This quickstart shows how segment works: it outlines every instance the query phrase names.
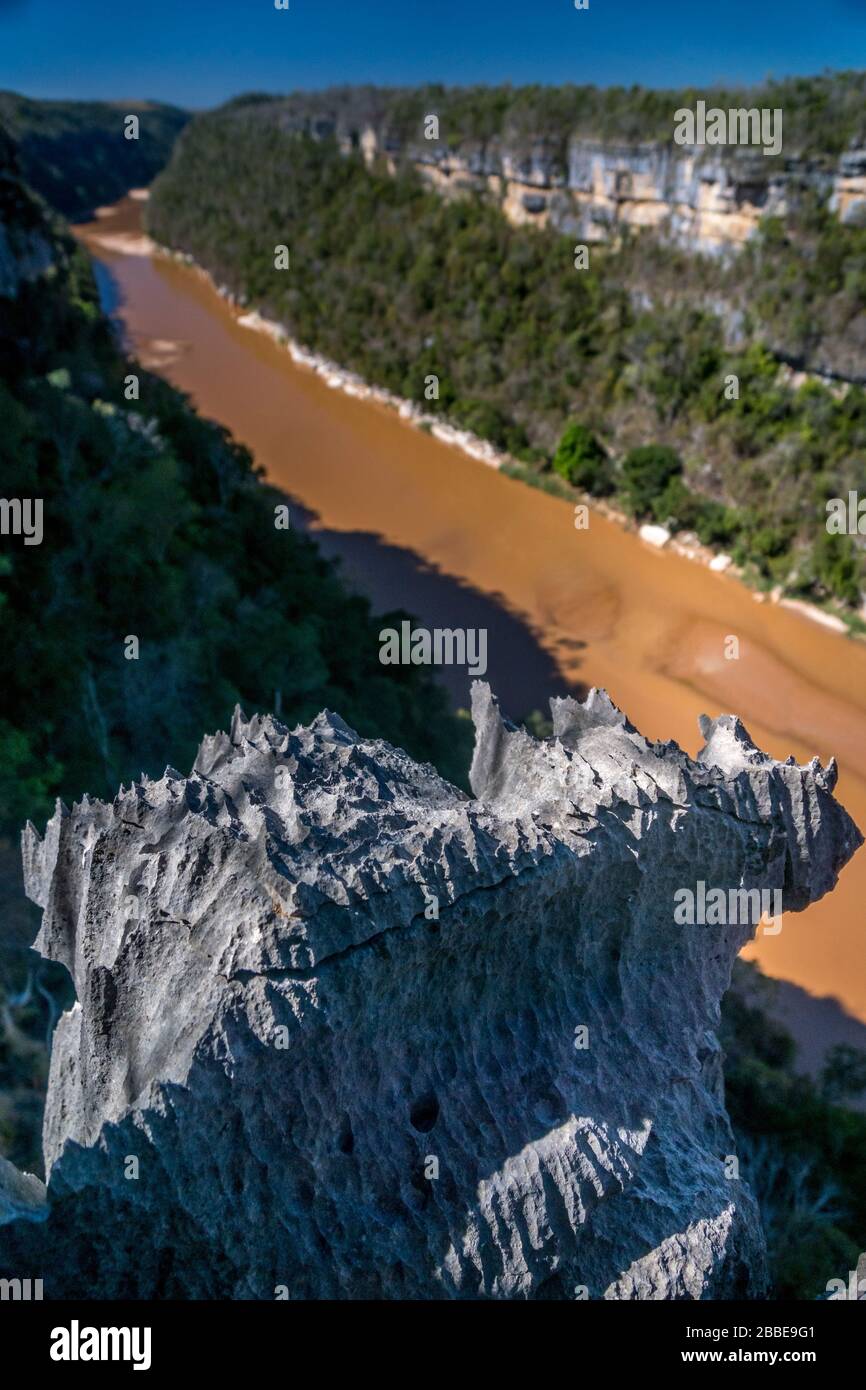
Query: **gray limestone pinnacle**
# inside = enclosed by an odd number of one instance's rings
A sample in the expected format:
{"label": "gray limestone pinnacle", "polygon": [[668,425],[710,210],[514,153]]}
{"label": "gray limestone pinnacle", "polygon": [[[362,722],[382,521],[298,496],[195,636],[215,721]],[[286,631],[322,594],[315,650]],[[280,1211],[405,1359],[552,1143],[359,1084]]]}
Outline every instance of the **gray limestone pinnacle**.
{"label": "gray limestone pinnacle", "polygon": [[553,737],[541,741],[506,721],[486,684],[472,687],[476,740],[469,797],[388,743],[361,738],[333,713],[291,731],[273,717],[234,717],[230,731],[205,738],[188,778],[173,770],[121,790],[111,805],[87,798],[22,836],[26,892],[44,911],[36,949],[69,969],[77,1000],[55,1031],[44,1131],[48,1195],[3,1165],[0,1178],[0,1275],[29,1262],[49,1297],[220,1298],[444,1298],[650,1299],[760,1297],[764,1288],[764,1244],[757,1207],[746,1183],[727,1175],[735,1144],[725,1109],[717,1022],[734,959],[756,925],[680,926],[673,919],[674,892],[699,880],[728,889],[778,889],[785,911],[798,911],[830,890],[862,837],[833,796],[835,765],[779,763],[758,750],[737,718],[704,719],[699,757],[643,738],[603,692],[552,702]]}

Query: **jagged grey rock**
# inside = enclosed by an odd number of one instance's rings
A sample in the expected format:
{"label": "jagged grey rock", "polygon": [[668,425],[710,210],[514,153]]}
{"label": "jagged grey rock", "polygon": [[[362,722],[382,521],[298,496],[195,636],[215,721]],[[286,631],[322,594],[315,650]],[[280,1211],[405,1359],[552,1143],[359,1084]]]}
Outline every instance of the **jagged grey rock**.
{"label": "jagged grey rock", "polygon": [[440,1297],[656,1299],[761,1296],[764,1244],[753,1196],[727,1164],[736,1150],[724,1106],[717,1021],[734,958],[755,924],[685,927],[674,922],[674,892],[689,885],[780,889],[788,911],[825,894],[862,838],[832,795],[836,766],[780,764],[758,751],[737,719],[703,721],[705,745],[695,762],[674,744],[647,743],[603,693],[553,703],[554,737],[541,742],[503,720],[488,687],[475,683],[474,801],[388,744],[363,740],[331,713],[291,733],[275,719],[235,717],[230,734],[205,739],[189,778],[174,771],[121,790],[112,806],[89,800],[54,814],[43,839],[29,826],[22,839],[27,893],[45,910],[36,948],[69,967],[78,1001],[57,1026],[46,1111],[47,1217],[9,1222],[0,1231],[0,1267],[23,1263],[51,1297]]}
{"label": "jagged grey rock", "polygon": [[44,1184],[33,1174],[20,1172],[14,1165],[4,1158],[0,1156],[0,1226],[22,1217],[28,1219],[41,1219],[47,1214],[46,1205],[46,1190]]}

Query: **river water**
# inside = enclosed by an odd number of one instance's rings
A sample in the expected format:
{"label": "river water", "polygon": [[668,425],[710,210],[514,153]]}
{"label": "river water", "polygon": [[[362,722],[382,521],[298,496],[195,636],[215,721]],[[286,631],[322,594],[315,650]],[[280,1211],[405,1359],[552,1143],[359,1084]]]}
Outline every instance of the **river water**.
{"label": "river water", "polygon": [[[790,610],[760,601],[736,581],[685,558],[657,551],[594,512],[587,530],[575,530],[571,505],[511,479],[400,420],[393,410],[334,390],[265,335],[237,324],[237,316],[197,271],[157,254],[141,234],[141,202],[127,199],[77,231],[94,256],[104,302],[118,318],[141,361],[190,395],[198,410],[227,426],[293,501],[292,523],[307,528],[379,610],[405,606],[426,626],[488,627],[488,678],[506,713],[519,719],[534,708],[546,710],[548,696],[602,685],[646,737],[673,738],[693,756],[700,745],[697,715],[736,712],[760,746],[779,758],[839,758],[838,798],[866,830],[866,644],[855,643]],[[843,873],[836,891],[803,914],[787,914],[779,936],[762,936],[745,952],[768,972],[819,995],[834,995],[851,1013],[866,1021],[866,950],[864,946],[866,846]],[[466,675],[449,673],[455,703],[467,704]],[[739,659],[725,659],[726,637],[739,639]]]}

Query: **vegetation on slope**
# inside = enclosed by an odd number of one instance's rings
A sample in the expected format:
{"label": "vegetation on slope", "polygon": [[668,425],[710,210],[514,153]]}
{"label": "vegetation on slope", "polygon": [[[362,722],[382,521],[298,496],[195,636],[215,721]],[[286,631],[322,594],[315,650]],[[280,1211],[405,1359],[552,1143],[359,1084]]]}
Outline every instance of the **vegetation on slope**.
{"label": "vegetation on slope", "polygon": [[[203,732],[225,725],[237,700],[248,709],[273,708],[277,691],[288,721],[306,720],[328,705],[365,733],[387,737],[457,778],[465,767],[461,723],[447,714],[445,697],[421,667],[383,667],[378,660],[378,630],[365,599],[350,595],[310,541],[274,525],[280,495],[261,484],[248,454],[217,426],[198,418],[181,395],[121,356],[100,309],[86,257],[62,231],[49,227],[39,206],[6,164],[0,181],[0,219],[7,237],[27,224],[50,248],[51,264],[3,301],[0,343],[0,452],[6,497],[43,499],[43,544],[26,546],[21,536],[4,536],[0,556],[0,827],[15,828],[25,816],[44,817],[56,795],[107,794],[141,771],[160,774],[167,760],[188,766]],[[126,399],[129,374],[140,381],[140,399]],[[129,636],[139,638],[139,659],[125,659]]]}
{"label": "vegetation on slope", "polygon": [[352,140],[370,125],[395,145],[420,140],[426,115],[438,115],[442,135],[452,149],[492,142],[520,151],[541,146],[565,173],[565,147],[570,136],[608,142],[633,143],[671,140],[674,111],[705,99],[708,107],[735,108],[752,106],[784,109],[785,151],[817,159],[833,158],[850,146],[866,143],[866,72],[854,71],[772,80],[754,87],[659,89],[614,86],[601,89],[590,84],[448,87],[437,83],[408,88],[336,87],[316,92],[297,92],[281,97],[253,93],[236,100],[233,106],[270,103],[281,125],[302,129],[329,124]]}
{"label": "vegetation on slope", "polygon": [[[110,103],[87,101],[46,101],[30,99],[10,92],[0,92],[0,122],[17,145],[21,173],[26,182],[66,217],[76,218],[119,199],[131,188],[148,185],[168,160],[175,139],[190,117],[182,109],[157,103]],[[139,139],[124,138],[124,118],[128,115],[139,116]]]}
{"label": "vegetation on slope", "polygon": [[[341,154],[335,141],[281,130],[271,102],[246,100],[195,120],[182,135],[169,167],[156,182],[148,213],[150,231],[160,241],[190,254],[230,288],[281,322],[306,345],[490,440],[543,480],[567,426],[578,424],[592,435],[610,461],[577,483],[603,495],[615,490],[635,515],[699,534],[700,540],[730,549],[759,582],[785,584],[791,592],[857,605],[862,584],[862,550],[851,536],[827,536],[825,503],[862,483],[862,452],[866,443],[866,391],[854,385],[842,395],[812,380],[794,389],[754,323],[741,325],[738,345],[729,347],[718,315],[682,296],[633,292],[651,263],[658,284],[685,274],[682,254],[636,237],[611,250],[592,249],[589,269],[577,270],[571,240],[552,231],[511,227],[493,201],[479,194],[445,201],[403,167],[394,178],[381,166],[368,169],[359,154]],[[808,250],[770,227],[744,264],[771,304],[774,287],[790,281]],[[866,232],[840,227],[826,248],[857,302],[856,268],[866,253]],[[635,449],[652,444],[676,451],[677,466],[635,488]],[[289,247],[291,269],[275,268],[278,246]],[[428,400],[430,376],[438,378],[438,399]],[[726,382],[736,376],[739,394],[726,394]]]}
{"label": "vegetation on slope", "polygon": [[[58,796],[69,802],[86,792],[109,798],[141,772],[159,777],[167,762],[187,769],[203,734],[227,726],[236,701],[249,711],[280,708],[290,727],[329,706],[365,735],[387,738],[464,783],[472,738],[467,722],[449,713],[447,697],[424,667],[380,665],[378,631],[403,615],[373,619],[367,600],[350,593],[310,540],[274,525],[282,497],[261,482],[248,454],[223,429],[198,417],[183,396],[122,355],[99,305],[87,257],[21,180],[11,142],[0,128],[0,462],[4,499],[41,499],[45,538],[35,546],[13,533],[0,540],[0,835],[15,836],[26,817],[43,823]],[[63,972],[37,961],[26,948],[33,936],[34,914],[21,899],[17,845],[0,837],[0,1151],[27,1167],[38,1166],[41,1099],[46,1073],[46,1033],[63,995]],[[139,640],[139,659],[125,659],[132,635]],[[126,399],[131,376],[139,381],[138,399]]]}
{"label": "vegetation on slope", "polygon": [[737,1141],[741,1176],[749,1183],[759,1202],[767,1241],[773,1292],[776,1298],[816,1298],[825,1294],[829,1279],[847,1279],[866,1244],[866,1175],[861,1157],[866,1139],[866,1116],[844,1104],[866,1092],[866,1054],[848,1047],[832,1048],[818,1083],[796,1073],[794,1041],[781,1026],[770,1020],[766,1007],[773,984],[754,966],[738,960],[731,989],[723,1001],[720,1036],[725,1056],[725,1094]]}

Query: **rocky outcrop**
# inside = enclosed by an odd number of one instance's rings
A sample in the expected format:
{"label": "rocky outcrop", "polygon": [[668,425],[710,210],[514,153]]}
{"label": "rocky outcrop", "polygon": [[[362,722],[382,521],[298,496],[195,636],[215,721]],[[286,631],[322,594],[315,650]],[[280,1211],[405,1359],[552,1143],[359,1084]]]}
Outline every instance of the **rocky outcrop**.
{"label": "rocky outcrop", "polygon": [[399,150],[381,140],[374,128],[367,128],[361,145],[368,161],[384,154],[394,172],[405,159],[442,193],[487,187],[500,197],[504,213],[514,224],[550,225],[587,243],[611,241],[625,229],[652,228],[683,248],[714,254],[737,248],[752,236],[765,216],[785,217],[806,188],[817,194],[843,222],[861,223],[866,217],[866,150],[847,151],[831,169],[818,166],[815,161],[766,159],[760,151],[681,148],[670,142],[623,143],[574,137],[568,142],[565,163],[550,156],[543,143],[523,154],[497,146],[453,147],[413,143]]}
{"label": "rocky outcrop", "polygon": [[317,139],[335,138],[346,152],[359,147],[368,163],[382,158],[395,174],[401,164],[411,164],[444,195],[487,188],[500,200],[505,215],[515,224],[550,225],[587,243],[613,240],[624,228],[653,228],[683,247],[712,254],[739,247],[756,231],[763,216],[785,217],[806,191],[818,195],[846,223],[866,219],[866,149],[852,149],[837,157],[803,157],[794,150],[774,158],[766,158],[759,147],[678,146],[672,140],[676,102],[671,100],[671,139],[639,141],[610,138],[531,136],[451,137],[445,123],[438,138],[412,138],[394,128],[371,96],[365,104],[362,91],[353,105],[338,93],[330,116],[311,114],[298,99],[287,99],[279,124],[285,129],[303,129]]}
{"label": "rocky outcrop", "polygon": [[[0,1157],[0,1226],[22,1218],[28,1220],[41,1220],[47,1215],[45,1187],[35,1175],[19,1172],[6,1158]],[[2,1238],[0,1238],[0,1248],[2,1248]]]}
{"label": "rocky outcrop", "polygon": [[756,923],[685,927],[675,921],[675,894],[700,880],[730,890],[778,890],[788,911],[828,892],[861,836],[833,797],[835,766],[779,764],[756,749],[737,719],[706,720],[700,757],[643,739],[603,693],[553,703],[554,737],[540,743],[503,720],[487,687],[475,684],[474,801],[387,744],[363,740],[333,714],[291,732],[273,718],[235,719],[230,734],[205,739],[188,778],[173,770],[120,791],[112,806],[89,800],[57,810],[42,838],[29,826],[23,844],[27,892],[44,910],[36,948],[71,971],[78,1000],[56,1029],[45,1124],[48,1207],[37,1205],[0,1229],[0,1273],[44,1278],[46,1296],[293,1298],[689,1298],[761,1296],[764,1246],[754,1199],[736,1173],[715,1028],[733,960]]}
{"label": "rocky outcrop", "polygon": [[[756,231],[762,216],[786,216],[789,192],[802,189],[803,169],[778,170],[756,153],[721,154],[716,150],[686,150],[661,142],[631,145],[575,138],[568,142],[566,171],[542,149],[520,156],[507,151],[468,151],[412,144],[400,155],[386,154],[394,172],[403,157],[443,193],[487,186],[500,197],[504,214],[515,224],[549,225],[586,243],[611,241],[624,229],[653,228],[678,245],[712,254],[740,246]],[[866,187],[865,179],[816,174],[811,180],[847,221],[856,218]],[[375,132],[368,129],[363,147],[369,161],[383,152]]]}

